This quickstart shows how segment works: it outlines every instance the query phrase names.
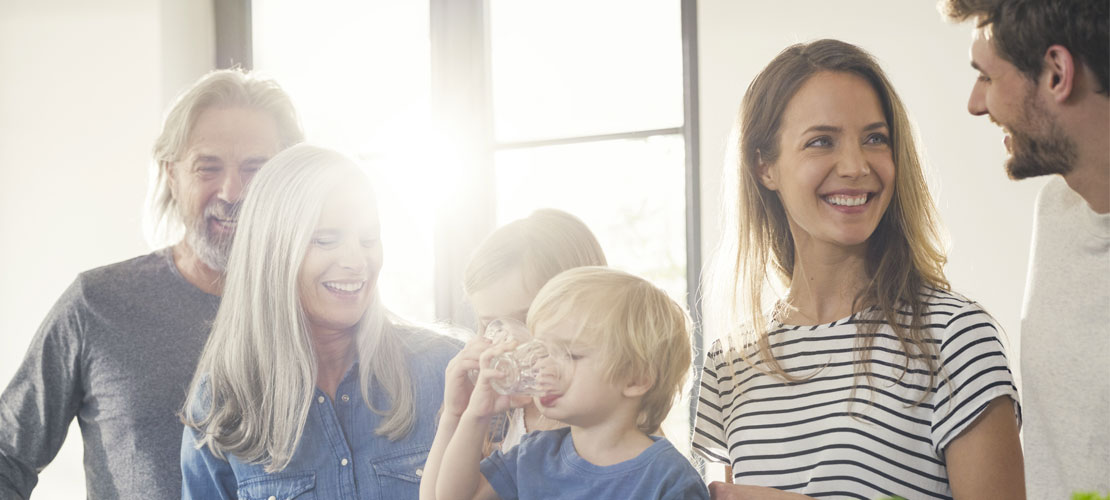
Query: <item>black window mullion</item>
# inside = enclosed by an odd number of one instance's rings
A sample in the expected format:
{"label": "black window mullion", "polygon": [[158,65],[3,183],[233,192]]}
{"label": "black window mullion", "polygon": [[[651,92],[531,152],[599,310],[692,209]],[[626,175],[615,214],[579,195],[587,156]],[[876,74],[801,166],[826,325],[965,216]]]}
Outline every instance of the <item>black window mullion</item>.
{"label": "black window mullion", "polygon": [[[681,0],[681,7],[684,102],[684,135],[686,167],[686,250],[687,306],[693,322],[692,341],[695,351],[694,365],[696,374],[700,374],[704,359],[704,343],[701,317],[701,270],[702,266],[701,237],[699,119],[697,21],[697,0]],[[691,396],[689,404],[689,422],[692,427],[696,416],[696,398]],[[694,391],[698,387],[695,380]]]}
{"label": "black window mullion", "polygon": [[212,0],[215,32],[216,58],[215,67],[220,69],[238,66],[248,70],[253,68],[253,55],[252,22],[251,12],[252,0]]}

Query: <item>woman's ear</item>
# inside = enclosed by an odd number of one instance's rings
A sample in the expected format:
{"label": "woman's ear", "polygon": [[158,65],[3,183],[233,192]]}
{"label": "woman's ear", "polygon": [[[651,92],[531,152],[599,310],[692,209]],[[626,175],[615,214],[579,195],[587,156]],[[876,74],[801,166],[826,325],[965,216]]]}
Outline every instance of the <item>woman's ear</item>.
{"label": "woman's ear", "polygon": [[758,179],[764,187],[772,191],[777,191],[777,171],[773,164],[767,164],[763,159],[761,154],[758,150],[756,153]]}

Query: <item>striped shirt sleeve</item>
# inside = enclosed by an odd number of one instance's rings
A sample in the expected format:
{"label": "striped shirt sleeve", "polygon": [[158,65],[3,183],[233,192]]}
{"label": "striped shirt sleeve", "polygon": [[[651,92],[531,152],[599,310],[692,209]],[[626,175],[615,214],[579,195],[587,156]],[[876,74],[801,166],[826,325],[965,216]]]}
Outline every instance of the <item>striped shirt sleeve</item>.
{"label": "striped shirt sleeve", "polygon": [[[715,341],[706,357],[704,366],[701,373],[698,395],[697,411],[692,442],[693,449],[707,460],[726,464],[730,463],[724,427],[724,400],[722,390],[732,393],[732,379],[728,364],[722,362],[721,345],[720,341]],[[727,377],[723,384],[721,377]]]}
{"label": "striped shirt sleeve", "polygon": [[1013,402],[1019,426],[1021,421],[1020,405],[1017,391],[1000,336],[1001,330],[996,321],[976,303],[968,302],[955,312],[945,327],[943,340],[940,349],[940,363],[941,371],[938,375],[937,390],[933,396],[933,407],[931,435],[933,445],[938,455],[942,457],[947,446],[965,430],[971,426],[993,400],[999,397],[1009,397]]}

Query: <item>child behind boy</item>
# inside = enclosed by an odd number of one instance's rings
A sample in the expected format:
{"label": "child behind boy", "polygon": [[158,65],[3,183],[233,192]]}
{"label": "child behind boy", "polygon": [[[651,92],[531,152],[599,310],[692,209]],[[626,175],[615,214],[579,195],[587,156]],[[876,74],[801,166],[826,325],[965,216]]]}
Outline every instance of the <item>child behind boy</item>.
{"label": "child behind boy", "polygon": [[[522,402],[494,392],[489,381],[504,375],[488,367],[491,359],[511,346],[468,345],[469,350],[483,349],[478,360],[467,359],[466,348],[448,367],[444,412],[425,469],[425,481],[435,481],[434,488],[422,488],[423,500],[544,498],[575,499],[709,499],[708,492],[696,470],[664,437],[650,436],[668,412],[691,366],[691,348],[684,310],[659,289],[641,278],[608,268],[584,267],[562,272],[543,286],[528,312],[528,325],[537,338],[568,350],[571,369],[545,393],[533,399],[545,417],[569,424],[569,428],[536,432],[506,453],[498,452],[483,460],[480,447],[491,417]],[[456,393],[466,390],[458,371],[481,366],[479,378],[462,412],[458,403],[466,398]]]}
{"label": "child behind boy", "polygon": [[[479,333],[494,319],[510,318],[525,322],[530,305],[544,284],[562,271],[580,266],[605,266],[607,262],[599,242],[584,222],[569,213],[554,209],[538,209],[527,217],[510,222],[491,233],[475,250],[465,268],[463,284],[465,293],[478,319]],[[496,419],[493,431],[483,448],[486,456],[496,449],[507,451],[518,443],[529,431],[557,429],[566,425],[543,417],[529,398],[528,403]]]}

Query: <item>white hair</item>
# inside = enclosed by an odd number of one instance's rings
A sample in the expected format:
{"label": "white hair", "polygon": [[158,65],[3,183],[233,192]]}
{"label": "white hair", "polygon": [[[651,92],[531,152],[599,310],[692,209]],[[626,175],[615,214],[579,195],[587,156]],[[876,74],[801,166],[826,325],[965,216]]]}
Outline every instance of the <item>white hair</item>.
{"label": "white hair", "polygon": [[164,118],[162,130],[154,144],[144,223],[148,242],[157,247],[175,242],[181,237],[184,228],[178,208],[169,185],[170,169],[175,162],[182,160],[181,155],[185,152],[190,134],[199,116],[207,109],[236,107],[259,110],[268,113],[273,119],[278,133],[279,147],[284,148],[303,141],[304,137],[297,114],[289,96],[275,81],[236,68],[210,71],[179,96]]}
{"label": "white hair", "polygon": [[[317,374],[316,358],[298,293],[298,275],[326,198],[344,184],[369,182],[354,161],[332,151],[304,144],[287,149],[270,160],[248,188],[240,218],[238,233],[232,246],[222,301],[196,371],[182,415],[182,422],[202,434],[196,446],[207,446],[218,458],[229,452],[245,462],[266,464],[266,472],[280,471],[290,462],[302,434],[314,394]],[[395,441],[410,433],[416,418],[412,384],[409,378],[404,331],[383,306],[375,288],[371,305],[357,326],[356,340],[362,396],[369,409],[386,417],[375,432]],[[390,402],[388,408],[374,408],[369,389],[374,385],[384,390]]]}

